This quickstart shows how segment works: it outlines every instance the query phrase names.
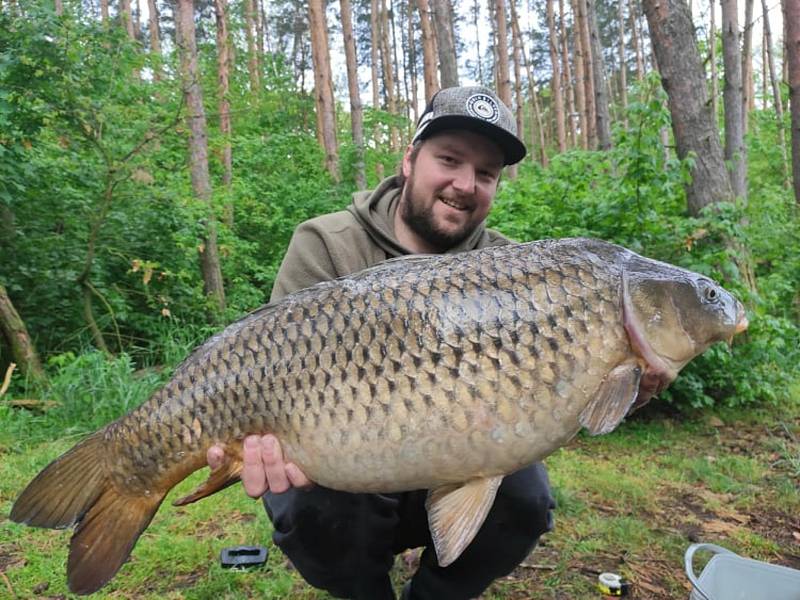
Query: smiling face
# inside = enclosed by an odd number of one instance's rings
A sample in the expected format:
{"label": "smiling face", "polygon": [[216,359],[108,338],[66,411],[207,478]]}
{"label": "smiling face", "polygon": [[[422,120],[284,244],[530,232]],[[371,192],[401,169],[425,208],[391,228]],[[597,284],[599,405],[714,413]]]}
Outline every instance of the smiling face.
{"label": "smiling face", "polygon": [[403,160],[403,173],[406,178],[395,220],[395,235],[403,245],[415,252],[441,252],[453,247],[468,237],[486,218],[492,203],[503,166],[503,154],[500,148],[486,137],[469,131],[451,130],[441,132],[422,142],[414,157],[414,146],[409,146]]}

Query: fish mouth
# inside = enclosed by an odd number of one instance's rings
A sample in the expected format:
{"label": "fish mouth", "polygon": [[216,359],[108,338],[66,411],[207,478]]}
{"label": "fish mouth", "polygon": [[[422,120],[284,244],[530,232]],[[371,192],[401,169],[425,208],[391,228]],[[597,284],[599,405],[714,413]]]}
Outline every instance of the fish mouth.
{"label": "fish mouth", "polygon": [[737,308],[737,320],[734,332],[734,335],[746,331],[749,325],[749,322],[745,313],[744,308],[740,303]]}

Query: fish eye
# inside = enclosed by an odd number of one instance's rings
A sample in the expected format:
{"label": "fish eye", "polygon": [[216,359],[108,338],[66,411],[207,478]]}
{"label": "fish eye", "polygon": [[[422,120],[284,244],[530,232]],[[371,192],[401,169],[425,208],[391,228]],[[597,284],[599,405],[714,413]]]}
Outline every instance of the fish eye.
{"label": "fish eye", "polygon": [[705,288],[704,293],[704,299],[709,302],[717,302],[719,299],[719,294],[715,286],[710,285]]}

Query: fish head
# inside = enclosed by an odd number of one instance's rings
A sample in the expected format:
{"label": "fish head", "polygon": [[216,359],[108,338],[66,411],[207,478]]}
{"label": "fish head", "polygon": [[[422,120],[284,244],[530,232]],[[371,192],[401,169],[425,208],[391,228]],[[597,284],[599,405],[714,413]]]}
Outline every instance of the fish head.
{"label": "fish head", "polygon": [[649,370],[662,376],[666,383],[673,380],[681,368],[715,342],[732,339],[734,335],[745,330],[748,324],[743,306],[734,296],[708,277],[664,263],[635,256],[625,264],[623,275],[623,303],[626,330],[636,353],[646,361]]}

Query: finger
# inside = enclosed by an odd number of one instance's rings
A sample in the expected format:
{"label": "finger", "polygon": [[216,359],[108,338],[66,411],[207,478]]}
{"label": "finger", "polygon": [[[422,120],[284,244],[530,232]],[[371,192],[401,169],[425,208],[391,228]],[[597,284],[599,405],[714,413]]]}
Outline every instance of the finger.
{"label": "finger", "polygon": [[283,460],[282,451],[277,439],[271,435],[266,435],[261,438],[262,459],[266,475],[267,485],[268,489],[274,493],[282,493],[288,490],[290,486],[286,471],[286,466]]}
{"label": "finger", "polygon": [[294,463],[287,463],[286,466],[285,471],[291,485],[298,488],[307,488],[313,485],[311,481],[306,476]]}
{"label": "finger", "polygon": [[223,462],[224,458],[224,451],[222,447],[218,445],[213,445],[208,449],[207,454],[207,462],[209,466],[212,470],[215,470],[221,466]]}
{"label": "finger", "polygon": [[267,483],[261,451],[261,439],[257,436],[249,436],[245,438],[243,446],[243,466],[241,477],[244,488],[248,496],[255,498],[259,497],[264,494],[267,489]]}

